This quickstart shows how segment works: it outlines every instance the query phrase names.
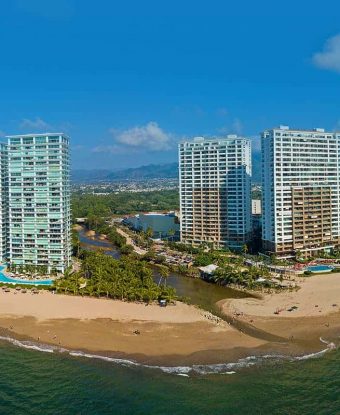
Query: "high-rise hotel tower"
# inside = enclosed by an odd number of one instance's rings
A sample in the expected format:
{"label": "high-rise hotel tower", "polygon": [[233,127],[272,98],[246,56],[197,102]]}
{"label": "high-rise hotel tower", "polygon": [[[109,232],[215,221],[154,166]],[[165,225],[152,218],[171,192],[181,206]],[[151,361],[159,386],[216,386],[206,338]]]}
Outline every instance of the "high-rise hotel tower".
{"label": "high-rise hotel tower", "polygon": [[1,149],[1,197],[2,201],[1,218],[1,259],[19,265],[31,264],[47,266],[49,270],[55,269],[63,272],[71,263],[70,206],[69,140],[64,134],[56,133],[54,134],[40,134],[9,136],[7,144],[3,145]]}
{"label": "high-rise hotel tower", "polygon": [[212,139],[196,138],[190,141],[185,141],[179,144],[180,209],[181,213],[181,241],[190,244],[199,244],[207,242],[219,247],[228,247],[234,249],[239,249],[250,240],[251,230],[251,144],[249,139],[239,137],[235,135],[229,135],[225,138],[218,138]]}
{"label": "high-rise hotel tower", "polygon": [[293,255],[300,251],[304,256],[317,255],[318,251],[328,250],[339,246],[340,240],[340,133],[326,132],[322,129],[306,130],[294,130],[282,125],[280,128],[264,131],[262,137],[263,222],[262,237],[264,250],[283,256]]}

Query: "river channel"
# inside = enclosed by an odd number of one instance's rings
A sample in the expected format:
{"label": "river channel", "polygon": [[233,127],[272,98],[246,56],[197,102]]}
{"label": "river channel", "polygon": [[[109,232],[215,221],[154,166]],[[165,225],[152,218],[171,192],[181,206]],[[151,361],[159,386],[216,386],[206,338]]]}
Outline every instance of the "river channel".
{"label": "river channel", "polygon": [[[175,288],[178,295],[188,297],[191,303],[199,306],[208,311],[219,314],[216,305],[217,302],[223,299],[230,298],[243,298],[250,295],[245,293],[244,292],[220,286],[206,282],[198,278],[191,278],[183,276],[177,273],[172,272],[167,279],[167,284]],[[92,250],[103,249],[106,254],[119,259],[120,253],[108,240],[102,240],[97,237],[90,237],[86,235],[86,230],[83,228],[78,231],[82,248]],[[153,269],[155,282],[158,282],[159,278],[158,270],[155,266]]]}
{"label": "river channel", "polygon": [[[177,295],[189,298],[189,302],[202,308],[223,319],[238,329],[249,335],[268,341],[283,341],[278,337],[258,329],[246,322],[229,318],[221,312],[216,303],[221,300],[231,298],[239,298],[252,297],[251,294],[238,290],[209,283],[198,278],[191,278],[172,272],[167,279],[168,284],[176,289]],[[109,241],[99,239],[98,236],[90,237],[86,235],[86,230],[82,228],[78,230],[80,242],[83,249],[94,250],[103,249],[104,253],[117,259],[121,256],[119,252]],[[153,267],[154,279],[155,283],[159,281],[159,275],[157,267]]]}

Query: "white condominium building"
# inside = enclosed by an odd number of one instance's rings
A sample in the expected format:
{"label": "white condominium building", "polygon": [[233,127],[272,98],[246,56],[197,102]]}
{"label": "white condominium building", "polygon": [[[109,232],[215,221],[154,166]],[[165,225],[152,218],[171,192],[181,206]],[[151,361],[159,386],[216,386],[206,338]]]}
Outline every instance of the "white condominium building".
{"label": "white condominium building", "polygon": [[195,245],[207,242],[219,247],[228,247],[234,249],[239,249],[250,240],[251,232],[251,140],[233,135],[229,135],[225,138],[205,139],[200,137],[179,144],[179,169],[180,191],[181,227],[181,242]]}
{"label": "white condominium building", "polygon": [[52,134],[37,134],[9,136],[7,146],[4,146],[4,157],[6,165],[1,171],[6,177],[2,191],[2,197],[6,199],[6,208],[2,215],[8,215],[8,219],[2,221],[5,225],[6,234],[2,237],[6,239],[5,253],[9,263],[19,265],[33,265],[44,266],[50,271],[54,269],[63,272],[71,263],[70,193],[69,146],[69,139],[63,134],[57,132]]}
{"label": "white condominium building", "polygon": [[339,245],[340,237],[340,192],[339,162],[340,152],[340,133],[326,132],[322,129],[306,130],[294,130],[282,125],[280,128],[264,131],[262,137],[263,226],[262,231],[263,246],[265,250],[280,255],[291,255],[298,252],[302,252],[304,256],[317,255],[317,251],[330,250]]}

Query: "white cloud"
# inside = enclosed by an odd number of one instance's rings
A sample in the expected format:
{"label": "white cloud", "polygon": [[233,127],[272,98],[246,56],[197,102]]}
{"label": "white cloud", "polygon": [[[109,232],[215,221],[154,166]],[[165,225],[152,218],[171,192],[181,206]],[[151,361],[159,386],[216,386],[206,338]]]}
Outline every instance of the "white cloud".
{"label": "white cloud", "polygon": [[44,130],[53,129],[51,125],[46,122],[39,117],[36,117],[35,120],[27,119],[23,119],[21,123],[20,124],[20,128],[26,130]]}
{"label": "white cloud", "polygon": [[137,152],[141,150],[156,151],[165,151],[171,149],[175,143],[175,136],[166,132],[159,126],[157,122],[153,121],[141,126],[136,126],[122,131],[112,128],[109,131],[114,141],[114,142],[107,145],[99,145],[92,149],[92,151],[97,153],[102,152],[108,152],[112,154],[122,154],[133,151],[133,152]]}
{"label": "white cloud", "polygon": [[136,147],[142,147],[153,151],[166,150],[170,149],[171,145],[171,139],[170,135],[161,129],[156,122],[150,122],[143,126],[138,126],[128,129],[117,134],[117,130],[111,130],[111,132],[114,136],[117,142],[127,146]]}
{"label": "white cloud", "polygon": [[328,69],[340,72],[340,34],[336,35],[336,36],[329,38],[326,42],[322,51],[314,54],[313,59],[314,64],[319,67],[324,69]]}

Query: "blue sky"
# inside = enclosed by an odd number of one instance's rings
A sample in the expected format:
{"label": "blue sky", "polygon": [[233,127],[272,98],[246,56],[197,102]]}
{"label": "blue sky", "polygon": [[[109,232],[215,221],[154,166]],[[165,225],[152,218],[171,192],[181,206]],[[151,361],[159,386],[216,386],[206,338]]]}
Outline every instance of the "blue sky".
{"label": "blue sky", "polygon": [[2,0],[0,19],[1,53],[0,75],[0,135],[61,130],[71,135],[73,167],[87,169],[98,168],[113,169],[153,163],[164,163],[176,160],[176,144],[180,139],[200,135],[210,136],[237,133],[252,137],[257,148],[259,131],[281,124],[302,128],[323,127],[331,130],[340,128],[340,4],[335,1],[312,2],[308,1],[203,1],[97,0]]}

